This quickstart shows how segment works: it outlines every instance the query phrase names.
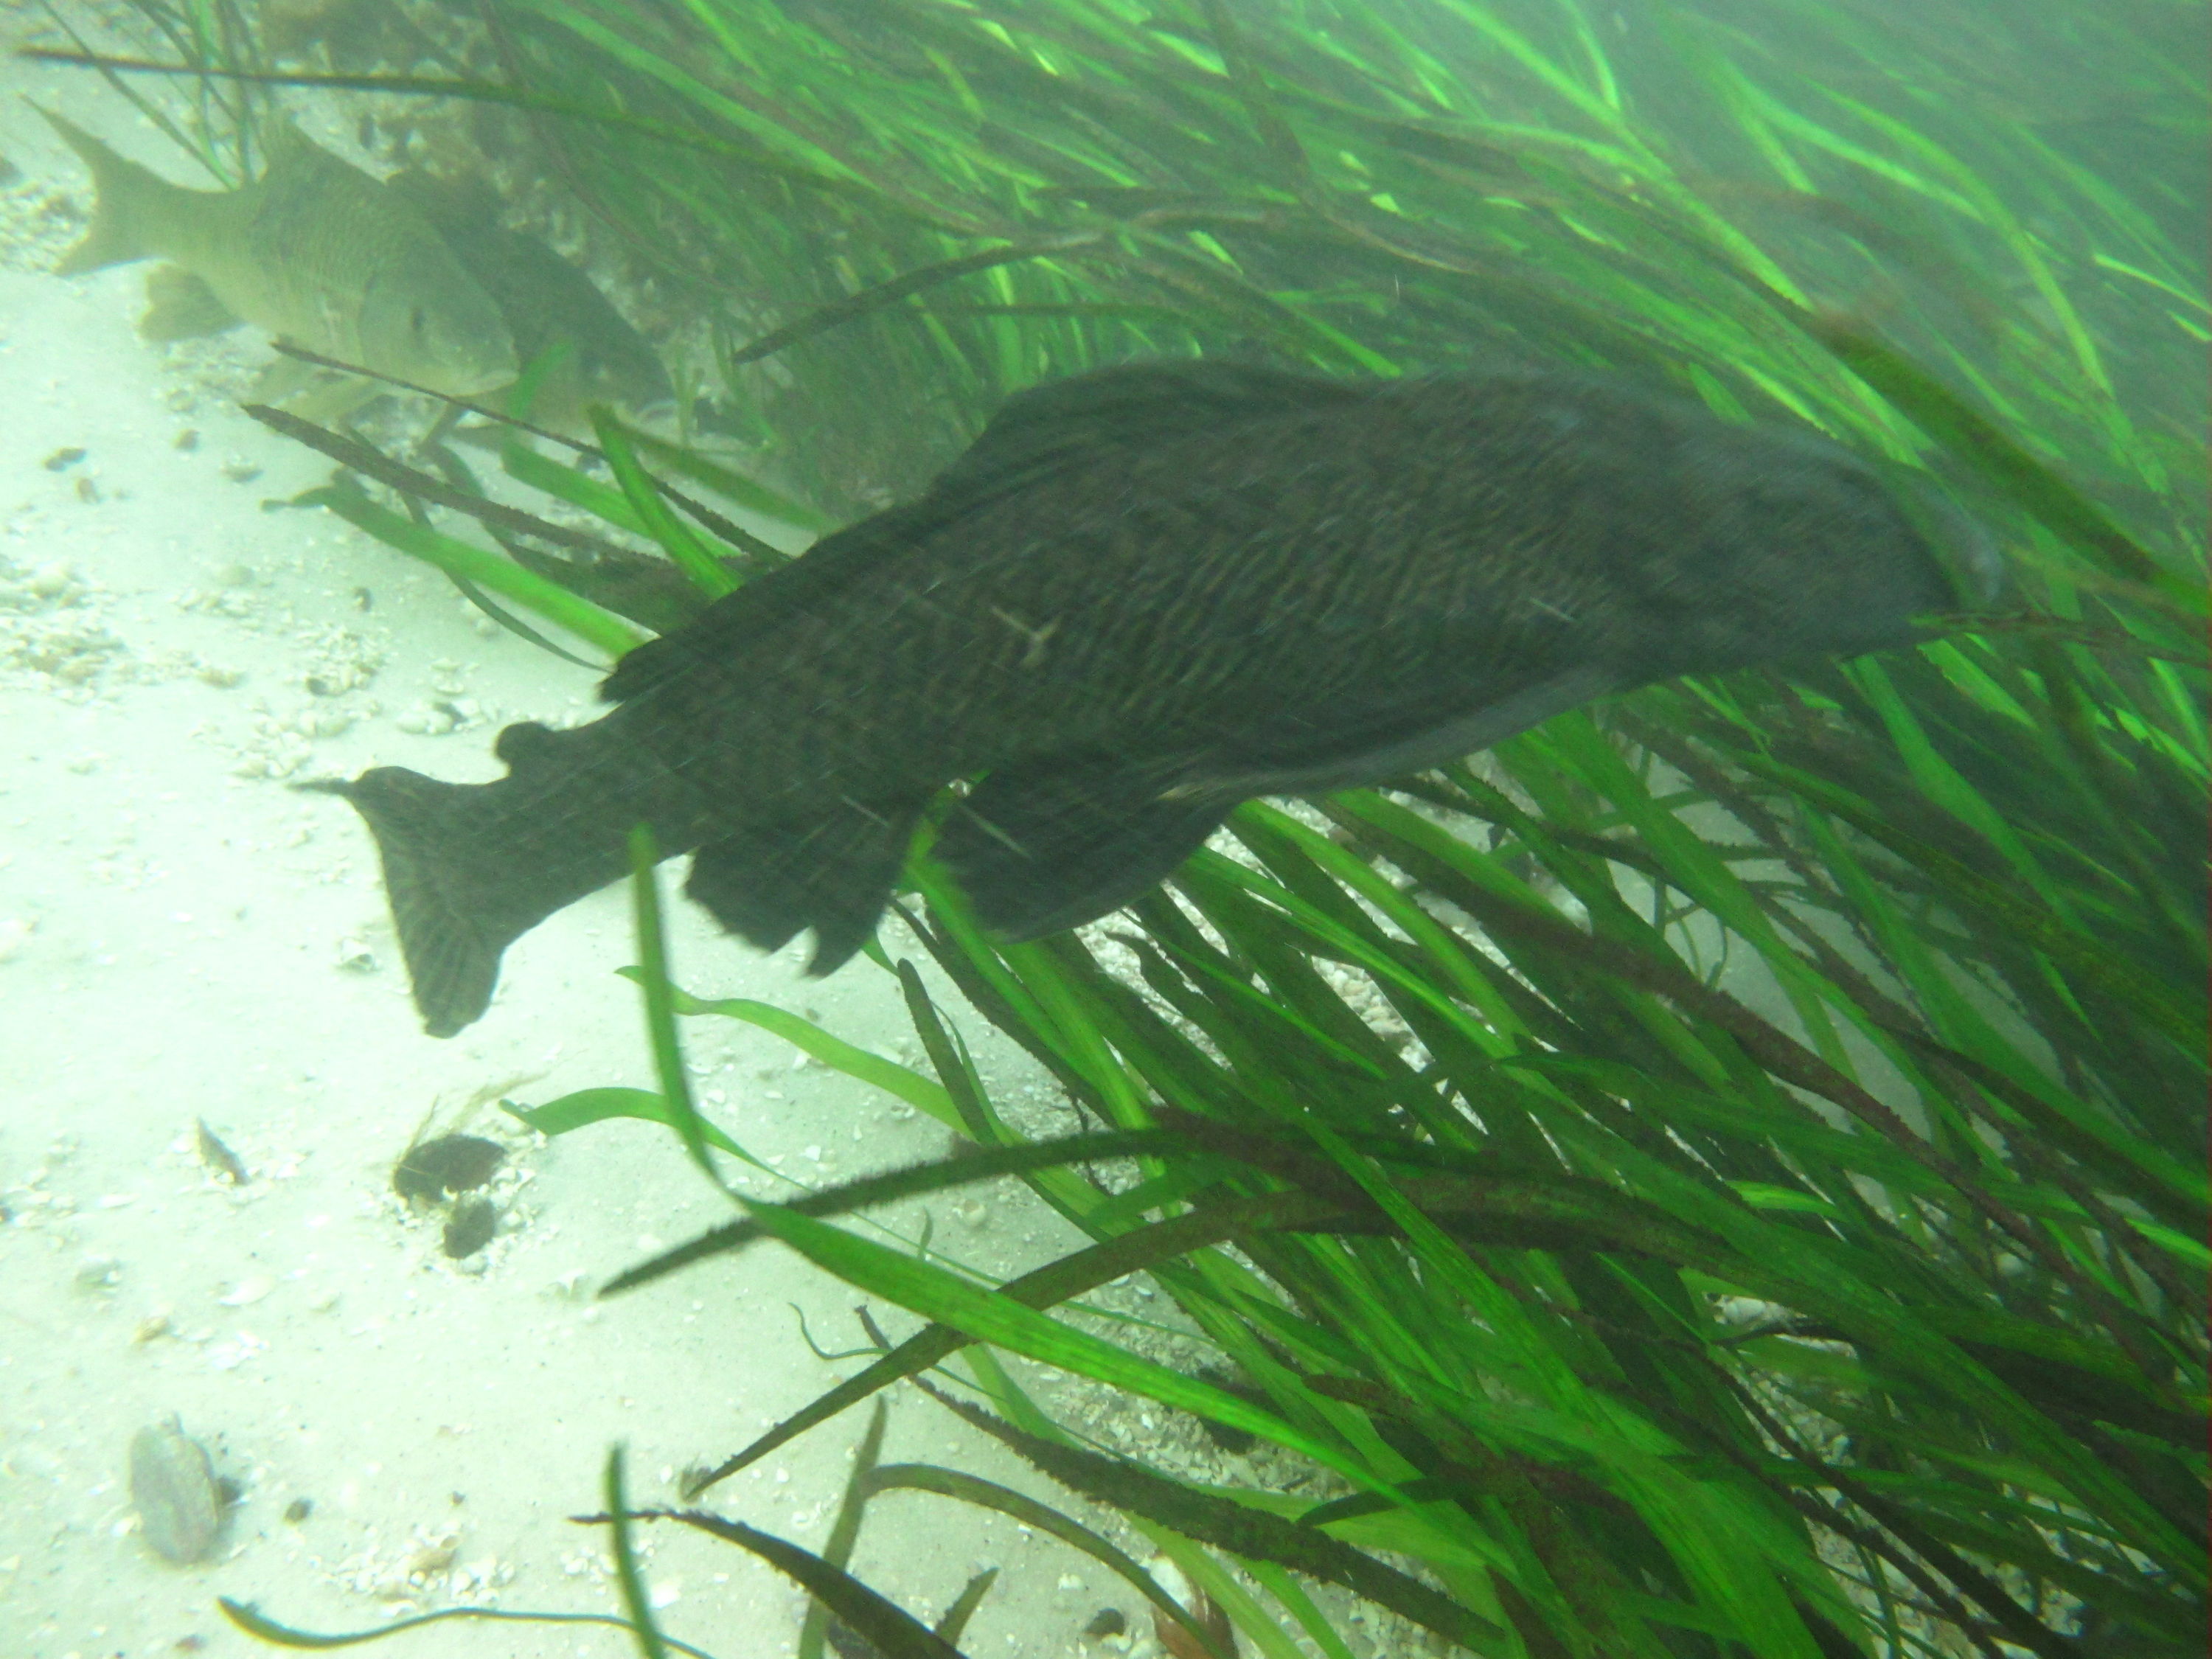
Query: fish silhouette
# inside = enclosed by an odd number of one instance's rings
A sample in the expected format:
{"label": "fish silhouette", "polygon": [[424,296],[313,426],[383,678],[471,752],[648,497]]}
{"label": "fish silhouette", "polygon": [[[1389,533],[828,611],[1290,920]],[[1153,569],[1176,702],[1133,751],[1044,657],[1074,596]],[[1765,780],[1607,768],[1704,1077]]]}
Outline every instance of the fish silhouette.
{"label": "fish silhouette", "polygon": [[513,342],[496,307],[425,220],[381,183],[316,145],[283,119],[265,127],[268,166],[260,178],[236,190],[204,191],[177,185],[119,155],[61,116],[39,111],[93,173],[98,197],[88,233],[56,269],[67,276],[151,258],[169,261],[149,288],[153,307],[141,329],[150,339],[175,339],[247,322],[294,344],[442,392],[465,396],[511,382],[518,371]]}
{"label": "fish silhouette", "polygon": [[484,1012],[504,946],[549,915],[627,872],[630,829],[646,823],[666,854],[692,854],[686,892],[730,930],[765,950],[813,929],[812,974],[832,971],[872,936],[925,811],[950,782],[970,785],[943,817],[934,850],[988,928],[1026,939],[1109,913],[1172,872],[1243,799],[1370,785],[1462,757],[1588,701],[1670,677],[1905,645],[1925,635],[1915,620],[1989,596],[1996,556],[1972,526],[1931,500],[1908,507],[1851,453],[1809,433],[1730,424],[1695,406],[1605,376],[1539,371],[1352,382],[1225,362],[1129,364],[1021,392],[920,498],[859,521],[623,659],[602,688],[614,710],[571,731],[520,723],[496,739],[507,778],[458,787],[390,766],[316,787],[350,799],[374,830],[416,1003],[432,1035],[450,1036]]}

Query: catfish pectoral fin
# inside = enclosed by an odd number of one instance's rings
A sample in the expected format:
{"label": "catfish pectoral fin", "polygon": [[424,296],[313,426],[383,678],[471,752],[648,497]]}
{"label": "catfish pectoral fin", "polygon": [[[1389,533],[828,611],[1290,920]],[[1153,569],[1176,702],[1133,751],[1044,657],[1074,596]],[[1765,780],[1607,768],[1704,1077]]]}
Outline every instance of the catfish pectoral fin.
{"label": "catfish pectoral fin", "polygon": [[1094,920],[1127,903],[1169,875],[1219,826],[1231,805],[1214,794],[1185,797],[1163,795],[1158,770],[1103,758],[1062,757],[1005,768],[985,779],[949,817],[933,851],[963,890],[983,926],[1012,940],[1029,939]]}
{"label": "catfish pectoral fin", "polygon": [[814,819],[754,824],[719,838],[697,850],[684,891],[728,929],[763,950],[777,950],[803,929],[813,928],[817,943],[807,972],[817,978],[832,972],[866,944],[889,902],[924,802],[849,803]]}

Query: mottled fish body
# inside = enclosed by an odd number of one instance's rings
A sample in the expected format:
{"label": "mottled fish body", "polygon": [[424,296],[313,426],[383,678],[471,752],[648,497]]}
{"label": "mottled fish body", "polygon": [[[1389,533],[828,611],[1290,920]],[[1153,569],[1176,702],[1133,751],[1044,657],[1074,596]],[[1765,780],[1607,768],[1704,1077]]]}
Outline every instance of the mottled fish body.
{"label": "mottled fish body", "polygon": [[261,178],[236,190],[208,191],[181,187],[123,156],[61,117],[41,112],[94,173],[98,198],[89,232],[57,269],[66,275],[150,258],[167,260],[204,289],[204,296],[166,278],[168,293],[156,295],[155,335],[204,331],[226,314],[316,352],[456,396],[480,392],[512,382],[517,371],[514,343],[495,306],[420,214],[374,179],[318,147],[283,122],[267,127],[268,166]]}
{"label": "mottled fish body", "polygon": [[625,658],[603,687],[614,712],[576,731],[512,726],[498,739],[507,779],[457,787],[388,767],[337,785],[375,830],[403,946],[428,1030],[447,1036],[482,1013],[504,945],[549,914],[623,873],[629,830],[649,822],[664,853],[694,854],[687,891],[733,932],[767,949],[812,927],[815,973],[834,969],[870,936],[926,805],[952,780],[980,779],[945,820],[936,849],[988,927],[1026,939],[1106,914],[1171,872],[1242,799],[1372,784],[1465,755],[1590,699],[1669,677],[1911,642],[1915,617],[1949,610],[1990,573],[1987,549],[1964,532],[1942,550],[1849,453],[1810,434],[1727,425],[1702,410],[1601,378],[1533,372],[1353,384],[1221,363],[1133,364],[1020,394],[921,499],[863,520]]}

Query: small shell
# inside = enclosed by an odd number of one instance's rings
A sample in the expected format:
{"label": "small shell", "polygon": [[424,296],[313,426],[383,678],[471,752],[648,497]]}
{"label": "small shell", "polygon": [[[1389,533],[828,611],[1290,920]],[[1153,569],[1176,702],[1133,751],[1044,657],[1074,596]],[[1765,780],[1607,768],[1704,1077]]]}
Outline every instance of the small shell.
{"label": "small shell", "polygon": [[470,1192],[488,1183],[505,1160],[506,1151],[495,1142],[470,1135],[451,1134],[411,1145],[392,1172],[393,1190],[409,1200],[432,1200],[442,1195]]}
{"label": "small shell", "polygon": [[219,1176],[234,1186],[244,1186],[251,1178],[245,1164],[221,1139],[203,1117],[196,1120],[196,1144],[198,1156],[212,1174]]}
{"label": "small shell", "polygon": [[[1202,1589],[1192,1584],[1170,1559],[1160,1554],[1146,1564],[1147,1571],[1170,1597],[1188,1611],[1194,1621],[1208,1631],[1220,1651],[1232,1656],[1241,1653],[1233,1624]],[[1153,1615],[1154,1634],[1162,1649],[1175,1659],[1212,1659],[1207,1649],[1186,1627],[1156,1609]]]}
{"label": "small shell", "polygon": [[173,1415],[162,1423],[142,1428],[130,1444],[130,1486],[147,1543],[161,1558],[174,1564],[187,1565],[204,1560],[213,1553],[222,1520],[223,1498],[206,1450],[183,1433],[179,1420]]}
{"label": "small shell", "polygon": [[442,1242],[443,1253],[451,1259],[459,1260],[472,1255],[490,1243],[497,1229],[499,1212],[490,1200],[479,1196],[469,1196],[457,1203],[445,1227]]}
{"label": "small shell", "polygon": [[989,1206],[979,1198],[967,1197],[954,1201],[951,1206],[952,1214],[967,1227],[980,1231],[987,1227],[990,1219]]}
{"label": "small shell", "polygon": [[79,1290],[102,1294],[113,1291],[118,1286],[122,1277],[123,1263],[116,1258],[104,1255],[92,1255],[85,1258],[79,1265],[74,1275],[74,1282]]}
{"label": "small shell", "polygon": [[267,1274],[250,1275],[240,1280],[217,1299],[220,1305],[232,1308],[252,1305],[266,1298],[276,1288],[277,1279]]}

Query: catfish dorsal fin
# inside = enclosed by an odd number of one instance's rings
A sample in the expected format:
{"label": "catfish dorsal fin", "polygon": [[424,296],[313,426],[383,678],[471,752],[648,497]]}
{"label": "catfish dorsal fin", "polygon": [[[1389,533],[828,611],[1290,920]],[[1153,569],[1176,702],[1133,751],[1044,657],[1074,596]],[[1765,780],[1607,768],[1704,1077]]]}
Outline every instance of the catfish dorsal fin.
{"label": "catfish dorsal fin", "polygon": [[744,644],[806,611],[833,602],[836,595],[888,564],[952,515],[927,498],[922,502],[889,508],[823,538],[795,560],[716,599],[685,627],[633,648],[599,687],[602,701],[625,701],[673,678],[697,663],[736,661]]}
{"label": "catfish dorsal fin", "polygon": [[965,508],[982,499],[1022,486],[1090,452],[1135,442],[1155,442],[1180,432],[1209,431],[1262,416],[1332,406],[1369,396],[1371,385],[1230,361],[1194,360],[1130,363],[1025,389],[1002,405],[968,450],[933,483],[929,497]]}
{"label": "catfish dorsal fin", "polygon": [[745,641],[884,568],[923,539],[996,497],[1035,483],[1060,466],[1100,450],[1188,431],[1209,430],[1268,415],[1334,405],[1370,396],[1370,386],[1231,362],[1192,360],[1128,364],[1027,389],[1007,401],[967,451],[945,471],[918,501],[885,510],[825,538],[798,559],[715,601],[684,629],[641,645],[624,657],[600,689],[603,700],[623,701],[669,682],[698,664],[735,661]]}

